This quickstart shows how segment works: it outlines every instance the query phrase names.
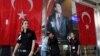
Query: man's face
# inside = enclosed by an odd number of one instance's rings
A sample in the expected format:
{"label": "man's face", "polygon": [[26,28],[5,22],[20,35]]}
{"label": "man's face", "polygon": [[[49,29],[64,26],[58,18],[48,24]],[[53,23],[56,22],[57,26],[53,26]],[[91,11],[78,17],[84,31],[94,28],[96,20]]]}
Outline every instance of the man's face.
{"label": "man's face", "polygon": [[49,35],[50,38],[53,38],[54,36],[51,32]]}
{"label": "man's face", "polygon": [[24,21],[22,27],[25,29],[27,29],[29,25],[28,22],[29,21]]}
{"label": "man's face", "polygon": [[60,4],[58,3],[56,3],[55,6],[55,11],[58,13],[62,13],[62,9]]}

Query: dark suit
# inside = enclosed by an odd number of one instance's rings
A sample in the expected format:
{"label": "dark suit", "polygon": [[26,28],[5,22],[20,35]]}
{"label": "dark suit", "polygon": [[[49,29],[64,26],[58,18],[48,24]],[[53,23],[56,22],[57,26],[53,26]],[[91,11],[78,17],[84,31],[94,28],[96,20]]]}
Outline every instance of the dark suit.
{"label": "dark suit", "polygon": [[58,41],[56,37],[53,37],[51,40],[49,37],[48,41],[48,45],[51,49],[50,50],[50,55],[53,56],[59,56],[60,50],[59,51]]}
{"label": "dark suit", "polygon": [[67,38],[66,38],[68,30],[67,32],[67,20],[62,14],[60,18],[62,19],[60,21],[62,22],[59,24],[60,26],[58,31],[56,21],[56,16],[54,14],[50,16],[48,20],[47,29],[48,30],[53,31],[58,40],[59,44],[64,44],[65,43],[64,40],[65,42]]}

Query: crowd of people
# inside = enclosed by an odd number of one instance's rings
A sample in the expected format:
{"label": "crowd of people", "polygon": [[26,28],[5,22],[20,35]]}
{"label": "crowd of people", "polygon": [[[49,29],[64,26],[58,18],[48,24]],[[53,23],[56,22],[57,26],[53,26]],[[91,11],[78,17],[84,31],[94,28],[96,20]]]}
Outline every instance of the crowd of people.
{"label": "crowd of people", "polygon": [[[40,47],[38,43],[36,43],[36,36],[35,31],[30,30],[28,27],[29,24],[27,23],[29,23],[28,20],[24,20],[22,23],[22,26],[21,31],[17,40],[17,41],[16,45],[12,54],[12,56],[17,56],[15,55],[20,56],[61,56],[60,54],[59,43],[60,45],[63,41],[64,40],[67,38],[67,27],[66,29],[67,25],[67,21],[66,16],[65,18],[62,14],[61,5],[60,3],[55,3],[54,7],[54,11],[53,15],[50,16],[48,20],[47,27],[47,31],[46,29],[42,30],[42,43]],[[78,38],[77,39],[74,33],[75,32],[70,32],[70,35],[68,35],[72,38],[69,39],[69,44],[68,44],[70,47],[70,52],[71,56],[79,56],[80,50],[80,44]]]}
{"label": "crowd of people", "polygon": [[[60,52],[59,47],[58,40],[53,31],[46,31],[44,30],[46,29],[42,30],[42,41],[41,48],[37,42],[36,44],[36,37],[35,32],[29,29],[28,28],[28,21],[26,20],[25,19],[22,23],[22,29],[23,27],[22,31],[19,36],[17,40],[17,43],[14,49],[12,56],[17,56],[15,55],[20,56],[49,56],[47,55],[54,56],[60,56]],[[75,35],[72,31],[70,34],[71,39],[70,37],[69,45],[70,43],[71,56],[78,56],[80,51],[79,52],[80,46],[79,45],[79,41],[76,37],[75,39]]]}

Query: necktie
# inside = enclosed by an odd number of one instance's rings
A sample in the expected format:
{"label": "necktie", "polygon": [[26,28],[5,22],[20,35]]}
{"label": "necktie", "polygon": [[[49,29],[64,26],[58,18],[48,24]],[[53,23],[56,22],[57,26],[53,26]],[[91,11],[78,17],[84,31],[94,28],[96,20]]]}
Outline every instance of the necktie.
{"label": "necktie", "polygon": [[58,31],[60,27],[60,16],[57,17],[58,23]]}
{"label": "necktie", "polygon": [[58,16],[58,22],[60,25],[60,16]]}

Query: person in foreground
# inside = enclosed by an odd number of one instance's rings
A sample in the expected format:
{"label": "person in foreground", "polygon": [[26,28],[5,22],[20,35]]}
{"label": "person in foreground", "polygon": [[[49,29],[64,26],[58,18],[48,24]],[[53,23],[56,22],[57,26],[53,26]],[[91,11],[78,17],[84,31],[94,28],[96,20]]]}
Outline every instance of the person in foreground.
{"label": "person in foreground", "polygon": [[17,55],[20,56],[33,56],[34,52],[35,43],[36,37],[35,32],[29,29],[28,26],[29,25],[28,22],[29,24],[28,20],[23,20],[22,23],[22,29],[20,34],[17,40],[17,41],[16,45],[12,54],[12,56],[15,56],[15,53],[18,52]]}
{"label": "person in foreground", "polygon": [[60,54],[59,46],[58,45],[58,41],[55,35],[51,30],[48,36],[49,36],[48,42],[48,46],[50,49],[50,55],[53,56],[59,56]]}
{"label": "person in foreground", "polygon": [[80,43],[78,39],[79,38],[76,38],[74,33],[72,31],[70,34],[71,39],[70,40],[70,44],[71,56],[79,56],[80,54]]}

